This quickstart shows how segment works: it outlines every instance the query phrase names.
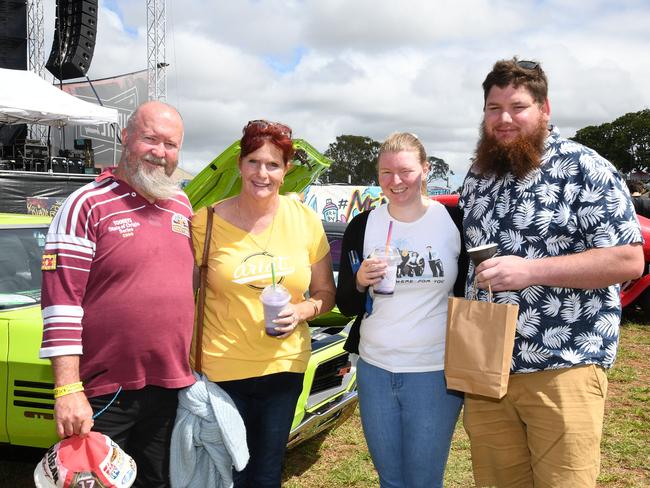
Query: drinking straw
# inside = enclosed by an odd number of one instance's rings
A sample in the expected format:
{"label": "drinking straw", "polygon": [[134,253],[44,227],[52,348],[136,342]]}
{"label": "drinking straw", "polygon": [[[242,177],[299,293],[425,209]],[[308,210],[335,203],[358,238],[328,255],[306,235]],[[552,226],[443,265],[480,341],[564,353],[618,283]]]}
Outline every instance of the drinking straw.
{"label": "drinking straw", "polygon": [[389,253],[390,244],[392,231],[393,226],[393,222],[392,219],[389,223],[388,231],[387,235],[386,244],[386,248],[385,250],[387,256]]}
{"label": "drinking straw", "polygon": [[274,263],[272,262],[271,262],[271,266],[272,282],[274,289],[276,285],[276,280],[274,267]]}

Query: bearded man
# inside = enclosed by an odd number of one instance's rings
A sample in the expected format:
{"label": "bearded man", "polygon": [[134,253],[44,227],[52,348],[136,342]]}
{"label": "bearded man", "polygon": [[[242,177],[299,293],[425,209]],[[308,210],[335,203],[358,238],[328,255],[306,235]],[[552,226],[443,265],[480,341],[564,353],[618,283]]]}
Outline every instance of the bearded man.
{"label": "bearded man", "polygon": [[136,109],[122,133],[123,151],[118,167],[106,170],[91,183],[74,192],[62,205],[48,231],[43,259],[42,312],[44,325],[40,356],[51,360],[54,378],[55,414],[57,433],[61,438],[73,435],[85,435],[92,429],[109,436],[134,458],[138,467],[136,486],[151,487],[168,486],[169,444],[177,406],[177,390],[195,382],[188,361],[194,310],[192,283],[193,257],[189,231],[190,203],[170,178],[177,165],[183,136],[183,120],[174,108],[159,102],[148,102]]}
{"label": "bearded man", "polygon": [[547,78],[538,62],[513,60],[499,60],[483,82],[484,112],[481,135],[471,168],[464,182],[460,202],[464,215],[464,229],[468,247],[498,243],[498,255],[469,270],[467,286],[469,296],[476,276],[480,299],[487,300],[489,284],[496,302],[519,304],[519,314],[507,396],[499,401],[466,394],[463,422],[470,438],[474,475],[477,486],[518,487],[594,487],[600,466],[600,446],[607,382],[605,369],[611,367],[616,357],[621,309],[618,283],[641,276],[644,264],[639,227],[626,185],[613,166],[591,149],[561,137],[557,128],[551,126]]}

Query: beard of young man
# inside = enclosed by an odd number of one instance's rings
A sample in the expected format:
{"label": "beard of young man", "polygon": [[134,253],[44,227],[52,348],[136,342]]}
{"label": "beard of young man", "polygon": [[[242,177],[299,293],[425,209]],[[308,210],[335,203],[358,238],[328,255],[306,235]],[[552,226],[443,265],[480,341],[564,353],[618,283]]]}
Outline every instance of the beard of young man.
{"label": "beard of young man", "polygon": [[[130,183],[133,187],[158,200],[164,200],[172,197],[176,195],[180,189],[179,185],[176,183],[166,174],[165,167],[166,162],[164,158],[157,158],[149,154],[144,155],[138,165],[137,163],[131,160],[131,153],[125,148],[124,163],[128,173],[130,173]],[[147,161],[158,165],[158,168],[148,169],[144,167],[142,161]]]}
{"label": "beard of young man", "polygon": [[527,135],[521,134],[514,140],[506,143],[499,141],[492,135],[487,133],[484,121],[481,125],[481,136],[477,144],[473,169],[480,174],[492,174],[498,177],[502,177],[510,171],[516,178],[521,178],[527,175],[530,171],[539,167],[544,150],[544,145],[548,132],[547,123],[541,119],[539,124],[533,133]]}

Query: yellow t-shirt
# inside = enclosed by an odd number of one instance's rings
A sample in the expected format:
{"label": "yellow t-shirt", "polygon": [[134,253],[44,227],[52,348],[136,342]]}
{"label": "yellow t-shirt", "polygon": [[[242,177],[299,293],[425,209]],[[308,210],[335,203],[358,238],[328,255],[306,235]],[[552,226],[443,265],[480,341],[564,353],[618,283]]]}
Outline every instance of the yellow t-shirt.
{"label": "yellow t-shirt", "polygon": [[[325,257],[330,249],[320,220],[313,211],[298,201],[280,195],[280,205],[271,225],[260,234],[252,235],[214,214],[208,269],[202,348],[203,371],[211,381],[223,381],[255,377],[281,372],[305,372],[312,347],[307,322],[300,323],[289,337],[282,339],[271,337],[265,333],[263,311],[260,296],[262,289],[271,283],[271,262],[274,263],[276,280],[287,288],[292,296],[291,303],[303,301],[311,280],[311,265]],[[201,263],[206,229],[206,207],[196,213],[192,220],[192,238],[197,266]]]}

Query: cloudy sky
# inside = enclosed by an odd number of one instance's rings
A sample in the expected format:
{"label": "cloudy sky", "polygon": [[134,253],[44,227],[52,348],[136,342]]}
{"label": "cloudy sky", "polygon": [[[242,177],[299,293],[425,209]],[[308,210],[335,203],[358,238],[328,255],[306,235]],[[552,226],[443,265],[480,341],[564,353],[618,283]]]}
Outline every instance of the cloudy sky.
{"label": "cloudy sky", "polygon": [[[363,135],[382,141],[392,130],[415,132],[425,144],[428,154],[445,159],[456,174],[457,185],[466,171],[476,141],[482,112],[481,83],[495,60],[514,56],[541,61],[549,78],[552,119],[566,137],[585,126],[606,122],[626,113],[650,107],[650,35],[650,2],[643,0],[299,0],[167,0],[167,23],[168,101],[180,110],[187,126],[181,166],[194,174],[241,135],[241,128],[248,120],[262,118],[285,122],[293,128],[295,137],[305,138],[322,152],[341,134]],[[89,77],[100,78],[147,68],[145,0],[100,0],[97,41]],[[45,56],[49,55],[54,24],[54,2],[45,1]]]}

